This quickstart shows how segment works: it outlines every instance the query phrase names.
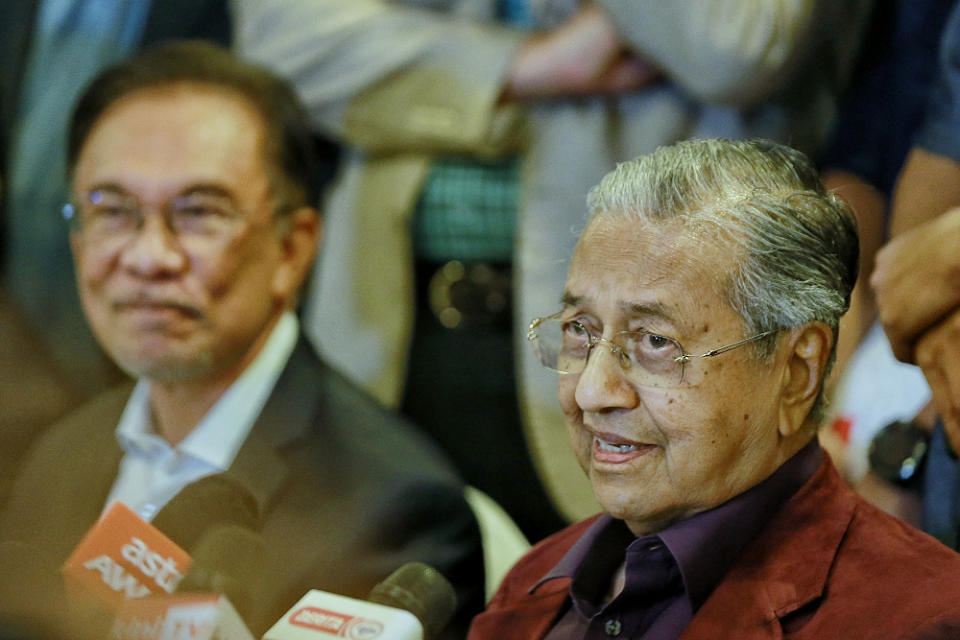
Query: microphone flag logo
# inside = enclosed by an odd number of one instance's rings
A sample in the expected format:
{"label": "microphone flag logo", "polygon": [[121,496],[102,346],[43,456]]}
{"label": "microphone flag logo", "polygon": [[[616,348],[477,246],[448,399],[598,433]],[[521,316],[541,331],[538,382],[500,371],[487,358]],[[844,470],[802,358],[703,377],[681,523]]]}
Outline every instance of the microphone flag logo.
{"label": "microphone flag logo", "polygon": [[88,598],[92,595],[114,612],[126,599],[144,597],[150,594],[171,594],[191,563],[190,556],[153,526],[143,520],[123,503],[116,502],[110,508],[82,539],[61,570],[69,592],[73,597]]}
{"label": "microphone flag logo", "polygon": [[291,615],[290,620],[291,624],[316,630],[326,634],[348,638],[352,640],[373,640],[381,635],[384,628],[383,624],[375,620],[366,619],[316,607],[306,606],[298,609]]}

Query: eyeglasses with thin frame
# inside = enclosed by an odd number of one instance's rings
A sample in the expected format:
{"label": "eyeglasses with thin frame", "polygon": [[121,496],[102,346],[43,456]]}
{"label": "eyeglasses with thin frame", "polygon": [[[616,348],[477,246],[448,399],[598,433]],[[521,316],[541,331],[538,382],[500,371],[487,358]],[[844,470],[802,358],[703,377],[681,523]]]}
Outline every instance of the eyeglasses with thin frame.
{"label": "eyeglasses with thin frame", "polygon": [[687,366],[692,360],[713,357],[777,333],[779,329],[762,332],[744,339],[698,354],[687,354],[677,339],[646,331],[621,331],[609,339],[594,335],[579,321],[562,318],[560,312],[550,316],[536,318],[530,322],[527,337],[539,361],[544,367],[564,374],[579,374],[585,369],[591,350],[599,344],[605,345],[616,358],[630,380],[639,386],[666,388],[693,386],[703,381],[703,371]]}
{"label": "eyeglasses with thin frame", "polygon": [[[62,213],[72,230],[95,242],[124,243],[138,233],[143,226],[145,217],[145,207],[137,197],[122,190],[110,188],[93,189],[63,206]],[[178,240],[219,240],[232,235],[243,224],[245,217],[233,204],[232,200],[227,196],[208,189],[199,189],[173,198],[160,208],[167,228]]]}

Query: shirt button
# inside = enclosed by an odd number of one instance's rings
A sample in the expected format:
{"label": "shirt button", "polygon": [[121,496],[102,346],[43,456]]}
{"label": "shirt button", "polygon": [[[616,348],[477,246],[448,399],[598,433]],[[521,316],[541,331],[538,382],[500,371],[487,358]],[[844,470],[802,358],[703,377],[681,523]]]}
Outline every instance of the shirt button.
{"label": "shirt button", "polygon": [[620,620],[610,619],[605,622],[604,629],[605,634],[609,636],[617,636],[621,633],[622,627]]}

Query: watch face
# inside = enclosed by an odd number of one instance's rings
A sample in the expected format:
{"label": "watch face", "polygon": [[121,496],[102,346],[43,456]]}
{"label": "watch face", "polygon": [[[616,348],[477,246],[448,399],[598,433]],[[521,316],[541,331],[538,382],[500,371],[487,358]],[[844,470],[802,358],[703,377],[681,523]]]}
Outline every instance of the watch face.
{"label": "watch face", "polygon": [[870,469],[878,476],[891,482],[902,485],[906,484],[917,476],[927,451],[930,434],[914,422],[902,422],[898,421],[889,424],[876,435],[871,444],[869,452]]}

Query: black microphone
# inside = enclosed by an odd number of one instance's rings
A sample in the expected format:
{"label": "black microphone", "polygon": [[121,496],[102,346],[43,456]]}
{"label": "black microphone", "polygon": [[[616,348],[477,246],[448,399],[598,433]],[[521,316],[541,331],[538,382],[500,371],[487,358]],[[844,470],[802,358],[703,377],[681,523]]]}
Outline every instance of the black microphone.
{"label": "black microphone", "polygon": [[411,562],[402,566],[372,589],[368,601],[409,611],[417,617],[423,627],[425,640],[432,640],[439,637],[441,631],[451,619],[456,609],[457,602],[455,592],[451,584],[435,569],[423,563]]}
{"label": "black microphone", "polygon": [[213,527],[191,551],[193,563],[177,587],[177,592],[205,592],[222,594],[228,599],[243,619],[249,622],[258,619],[260,612],[258,608],[262,599],[258,595],[258,588],[268,564],[268,551],[261,535],[243,526],[230,524]]}

